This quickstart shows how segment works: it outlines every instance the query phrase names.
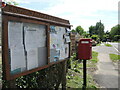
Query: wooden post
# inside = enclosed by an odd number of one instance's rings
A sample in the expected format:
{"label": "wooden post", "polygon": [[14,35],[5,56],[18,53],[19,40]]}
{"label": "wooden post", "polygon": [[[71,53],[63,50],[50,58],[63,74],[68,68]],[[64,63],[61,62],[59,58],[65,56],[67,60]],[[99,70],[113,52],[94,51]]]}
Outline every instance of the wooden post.
{"label": "wooden post", "polygon": [[9,88],[17,88],[15,84],[16,84],[16,79],[12,80],[10,80],[8,84],[9,84]]}
{"label": "wooden post", "polygon": [[62,90],[66,90],[66,62],[67,61],[63,62],[63,71],[62,84]]}
{"label": "wooden post", "polygon": [[6,81],[3,83],[2,88],[17,88],[15,84],[16,84],[15,78],[14,80]]}

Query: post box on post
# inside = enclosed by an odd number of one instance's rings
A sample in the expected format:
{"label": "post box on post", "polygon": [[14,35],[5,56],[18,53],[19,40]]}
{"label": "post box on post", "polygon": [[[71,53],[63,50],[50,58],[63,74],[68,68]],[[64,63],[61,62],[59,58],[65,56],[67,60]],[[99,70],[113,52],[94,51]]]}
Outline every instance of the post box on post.
{"label": "post box on post", "polygon": [[84,60],[88,60],[92,58],[92,41],[91,43],[92,39],[80,39],[78,45],[78,59]]}
{"label": "post box on post", "polygon": [[78,54],[77,52],[78,56],[77,54],[79,60],[83,60],[83,77],[84,79],[83,88],[86,88],[87,84],[86,83],[86,60],[88,60],[92,58],[92,39],[80,39],[78,43]]}

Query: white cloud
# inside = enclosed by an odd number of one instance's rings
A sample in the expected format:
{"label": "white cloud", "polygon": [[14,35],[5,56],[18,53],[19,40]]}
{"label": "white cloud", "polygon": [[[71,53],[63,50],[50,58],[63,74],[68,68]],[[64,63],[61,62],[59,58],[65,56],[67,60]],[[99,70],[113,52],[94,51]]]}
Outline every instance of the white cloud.
{"label": "white cloud", "polygon": [[[110,13],[111,11],[116,11],[117,12],[118,11],[118,2],[119,0],[61,0],[61,3],[59,3],[50,7],[47,7],[45,10],[43,10],[44,13],[50,14],[57,16],[70,20],[71,24],[73,24],[74,27],[73,28],[75,28],[77,25],[80,25],[83,26],[85,29],[88,30],[88,28],[90,25],[95,25],[97,21],[98,22],[99,20],[102,19],[102,21],[105,21],[103,23],[105,23],[106,26],[106,30],[110,30],[110,27],[112,27],[113,25],[117,24],[117,20],[118,18],[117,18],[117,13],[116,13],[116,18],[113,18],[116,19],[116,20],[111,19],[112,16],[111,16],[112,14],[111,15],[108,14],[108,16],[106,17],[106,15],[103,14],[98,14],[94,12],[97,12],[97,11],[104,11],[105,12],[105,11],[109,11]],[[89,17],[89,18],[92,17],[92,19],[87,19],[82,17]],[[109,22],[113,22],[114,21],[114,23],[111,24],[108,23],[108,20]],[[109,18],[109,19],[106,19],[106,18]],[[93,17],[95,17],[94,19]],[[111,20],[109,20],[110,18]],[[112,25],[112,26],[109,26]],[[115,17],[113,16],[113,17]],[[97,17],[99,17],[97,18]],[[58,0],[59,1],[59,0]],[[110,16],[111,16],[111,17]],[[108,24],[107,23],[108,23]]]}
{"label": "white cloud", "polygon": [[[57,1],[53,0],[13,0],[19,3],[34,3],[32,2],[39,3],[53,3],[52,6],[55,2],[56,3],[59,1],[60,3],[60,0],[56,0]],[[9,1],[10,0],[8,0],[8,1]]]}
{"label": "white cloud", "polygon": [[46,13],[52,15],[60,17],[66,19],[70,20],[70,22],[74,27],[72,28],[74,28],[79,25],[81,25],[85,30],[89,30],[88,29],[90,25],[95,25],[99,20],[103,20],[102,21],[106,26],[106,30],[110,30],[110,26],[111,27],[117,24],[118,20],[117,13],[113,15],[112,13],[108,14],[110,13],[96,13],[100,11],[103,12],[107,12],[105,11],[114,12],[112,11],[117,12],[118,10],[118,4],[119,0],[15,0],[19,3],[25,3],[23,2],[30,3],[34,3],[32,2],[41,3],[49,3],[49,6],[45,8],[40,10],[40,12]]}

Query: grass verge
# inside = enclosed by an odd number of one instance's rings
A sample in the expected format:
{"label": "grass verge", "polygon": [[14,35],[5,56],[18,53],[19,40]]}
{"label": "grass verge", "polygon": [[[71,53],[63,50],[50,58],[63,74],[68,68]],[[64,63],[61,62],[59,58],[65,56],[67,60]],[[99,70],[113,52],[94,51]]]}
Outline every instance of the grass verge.
{"label": "grass verge", "polygon": [[113,54],[109,54],[110,58],[113,62],[118,62],[120,59],[120,55]]}
{"label": "grass verge", "polygon": [[91,61],[94,63],[97,63],[98,61],[98,57],[97,59],[98,53],[99,52],[92,51],[92,57]]}
{"label": "grass verge", "polygon": [[99,44],[95,45],[97,46],[101,46],[100,42]]}
{"label": "grass verge", "polygon": [[112,46],[111,44],[105,44],[105,46],[109,47],[113,47]]}
{"label": "grass verge", "polygon": [[[75,60],[77,61],[74,60],[76,55],[74,55],[71,59],[71,69],[68,69],[67,78],[67,88],[82,88],[83,80],[83,62],[81,61]],[[93,68],[91,69],[96,68],[95,64],[98,62],[97,55],[98,57],[98,53],[93,51],[92,54],[92,59],[91,60],[87,60],[87,72],[92,70],[89,69]],[[87,76],[87,88],[94,88],[92,89],[98,88],[98,86],[94,81],[91,74],[88,73]]]}

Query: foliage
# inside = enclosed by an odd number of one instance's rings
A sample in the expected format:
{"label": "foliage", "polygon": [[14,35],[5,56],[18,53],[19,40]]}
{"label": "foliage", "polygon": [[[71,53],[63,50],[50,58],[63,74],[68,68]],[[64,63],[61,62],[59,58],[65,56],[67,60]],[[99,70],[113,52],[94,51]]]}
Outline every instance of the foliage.
{"label": "foliage", "polygon": [[80,25],[78,26],[74,29],[73,28],[71,32],[76,34],[77,33],[85,38],[90,38],[90,35],[88,31],[84,31],[84,30]]}
{"label": "foliage", "polygon": [[82,35],[85,37],[83,38],[90,38],[90,34],[86,31],[84,31]]}
{"label": "foliage", "polygon": [[[61,82],[63,76],[63,72],[64,62],[61,62],[61,63],[53,65],[49,67],[33,73],[23,76],[22,76],[18,78],[16,78],[16,83],[15,81],[16,88],[34,88],[38,89],[43,88],[51,88],[53,90],[56,88],[58,88],[58,87]],[[8,83],[8,81],[5,81],[4,86],[4,88],[7,87],[11,88]]]}
{"label": "foliage", "polygon": [[99,39],[98,35],[93,35],[90,37],[96,41]]}
{"label": "foliage", "polygon": [[18,5],[18,3],[14,0],[2,0],[8,4],[14,5]]}
{"label": "foliage", "polygon": [[111,60],[115,62],[116,62],[120,60],[120,55],[113,54],[109,54]]}
{"label": "foliage", "polygon": [[96,34],[96,27],[94,26],[90,26],[89,29],[89,33],[91,37],[93,35]]}
{"label": "foliage", "polygon": [[90,36],[94,35],[98,35],[101,41],[103,39],[104,31],[104,24],[102,23],[100,22],[102,21],[98,22],[97,22],[95,26],[90,26],[89,29]]}
{"label": "foliage", "polygon": [[116,41],[120,40],[120,35],[114,35],[113,40]]}
{"label": "foliage", "polygon": [[113,47],[112,46],[111,44],[105,44],[105,46],[109,47]]}
{"label": "foliage", "polygon": [[119,24],[111,28],[110,34],[113,36],[116,35],[120,35],[120,25]]}
{"label": "foliage", "polygon": [[[120,25],[119,24],[111,28],[110,35],[111,39],[114,41],[118,41],[119,38],[120,40]],[[117,36],[116,37],[116,35],[117,35]]]}
{"label": "foliage", "polygon": [[[83,82],[83,73],[82,66],[83,68],[82,63],[80,63],[77,61],[73,61],[73,65],[72,63],[73,67],[72,65],[73,69],[68,69],[68,72],[66,78],[67,76],[67,88],[82,88],[83,84],[82,86]],[[93,79],[92,80],[92,76],[89,74],[87,74],[87,88],[97,88],[97,87]]]}
{"label": "foliage", "polygon": [[96,29],[97,33],[96,33],[99,37],[101,41],[103,39],[104,31],[104,24],[103,24],[100,22],[102,21],[96,23]]}
{"label": "foliage", "polygon": [[[83,80],[83,68],[82,70],[83,66],[82,61],[80,60],[75,60],[76,58],[76,54],[74,54],[71,58],[71,69],[68,69],[67,78],[67,88],[82,88]],[[97,59],[98,53],[93,51],[92,54],[92,59],[90,60],[88,60],[87,67],[92,67],[93,68],[97,62],[99,60]],[[94,81],[91,75],[89,74],[87,74],[87,88],[90,88],[94,89],[98,87]]]}
{"label": "foliage", "polygon": [[95,46],[101,46],[101,44],[99,43]]}
{"label": "foliage", "polygon": [[98,55],[98,52],[92,51],[92,57],[91,61],[94,63],[97,63],[98,61],[98,57],[97,59]]}
{"label": "foliage", "polygon": [[84,32],[84,29],[80,26],[77,26],[75,30],[77,31],[75,32],[78,32],[81,36]]}
{"label": "foliage", "polygon": [[109,40],[109,36],[110,35],[106,34],[104,35],[103,36],[103,40],[106,41],[107,41],[108,38]]}
{"label": "foliage", "polygon": [[72,32],[76,32],[73,28],[71,31]]}

